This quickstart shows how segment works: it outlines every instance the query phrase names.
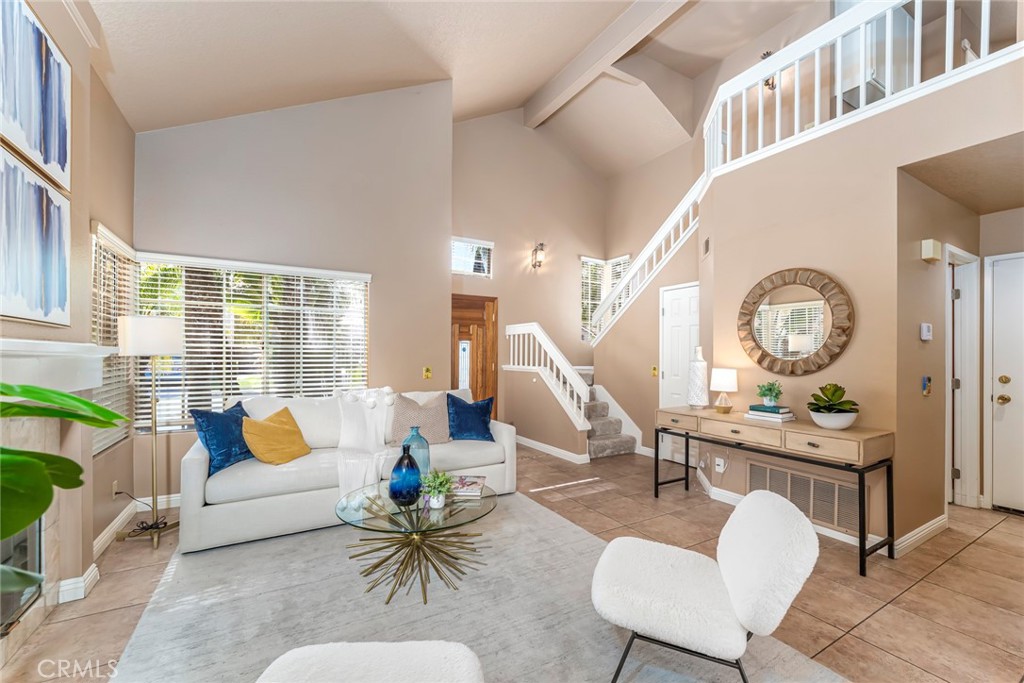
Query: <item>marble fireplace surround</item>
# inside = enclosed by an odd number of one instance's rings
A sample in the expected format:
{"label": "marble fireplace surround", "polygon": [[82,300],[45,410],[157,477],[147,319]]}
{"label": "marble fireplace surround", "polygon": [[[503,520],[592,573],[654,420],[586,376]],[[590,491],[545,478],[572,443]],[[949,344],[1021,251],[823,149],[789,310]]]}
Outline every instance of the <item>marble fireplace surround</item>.
{"label": "marble fireplace surround", "polygon": [[[0,668],[6,663],[58,604],[84,598],[100,578],[92,554],[92,499],[89,483],[91,476],[91,429],[69,422],[52,419],[23,418],[0,420],[0,442],[13,447],[61,454],[83,465],[86,486],[72,490],[57,489],[54,502],[44,516],[42,546],[44,583],[42,594],[22,616],[17,624],[0,642]],[[118,350],[114,347],[100,347],[94,344],[15,339],[0,339],[0,380],[12,384],[30,384],[72,392],[88,392],[102,383],[102,360]]]}

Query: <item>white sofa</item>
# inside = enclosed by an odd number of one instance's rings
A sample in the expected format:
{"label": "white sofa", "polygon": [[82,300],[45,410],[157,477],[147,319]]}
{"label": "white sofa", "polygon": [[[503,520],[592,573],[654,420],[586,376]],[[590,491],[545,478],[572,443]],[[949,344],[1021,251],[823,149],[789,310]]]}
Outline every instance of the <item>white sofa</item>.
{"label": "white sofa", "polygon": [[[388,477],[401,449],[386,446],[393,409],[393,393],[386,388],[347,393],[330,399],[291,399],[262,396],[243,399],[243,404],[250,416],[261,420],[285,406],[290,408],[312,453],[277,467],[251,458],[209,476],[209,452],[197,441],[181,462],[180,550],[189,552],[340,524],[334,509],[341,495],[362,485]],[[489,426],[495,441],[454,441],[430,446],[431,467],[459,474],[487,476],[487,485],[501,495],[516,491],[516,448],[514,427],[492,420]],[[413,392],[405,394],[422,403],[440,392]],[[472,401],[467,390],[450,392]]]}

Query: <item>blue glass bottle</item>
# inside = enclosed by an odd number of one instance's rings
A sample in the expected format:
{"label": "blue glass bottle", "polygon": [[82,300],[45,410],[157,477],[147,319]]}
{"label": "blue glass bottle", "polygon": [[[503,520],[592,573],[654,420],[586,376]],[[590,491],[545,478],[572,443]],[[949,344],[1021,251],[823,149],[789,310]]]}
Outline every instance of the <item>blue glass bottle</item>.
{"label": "blue glass bottle", "polygon": [[421,473],[425,474],[430,472],[431,468],[430,463],[430,456],[429,443],[420,433],[418,426],[412,426],[409,434],[403,442],[403,446],[407,445],[410,446],[411,455],[415,460]]}
{"label": "blue glass bottle", "polygon": [[402,452],[391,473],[388,492],[391,499],[398,506],[409,506],[414,504],[418,501],[421,490],[421,483],[420,470],[410,452],[410,446],[403,445]]}

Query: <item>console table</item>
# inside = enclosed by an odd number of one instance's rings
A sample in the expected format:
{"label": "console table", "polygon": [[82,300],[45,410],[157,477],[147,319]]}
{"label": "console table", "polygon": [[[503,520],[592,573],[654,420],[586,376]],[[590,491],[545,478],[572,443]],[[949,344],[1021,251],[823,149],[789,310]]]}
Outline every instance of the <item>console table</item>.
{"label": "console table", "polygon": [[[890,558],[895,558],[894,527],[893,470],[894,432],[852,426],[846,430],[826,430],[807,420],[795,420],[777,424],[749,419],[740,414],[723,414],[711,409],[661,408],[656,415],[655,443],[654,494],[657,499],[661,486],[682,481],[689,491],[689,446],[691,440],[717,445],[773,458],[778,458],[855,474],[857,478],[859,571],[861,576],[866,576],[867,558],[885,547]],[[871,546],[867,546],[866,499],[866,474],[881,469],[885,470],[887,536]],[[685,476],[667,480],[660,480],[660,443],[662,434],[684,438]]]}

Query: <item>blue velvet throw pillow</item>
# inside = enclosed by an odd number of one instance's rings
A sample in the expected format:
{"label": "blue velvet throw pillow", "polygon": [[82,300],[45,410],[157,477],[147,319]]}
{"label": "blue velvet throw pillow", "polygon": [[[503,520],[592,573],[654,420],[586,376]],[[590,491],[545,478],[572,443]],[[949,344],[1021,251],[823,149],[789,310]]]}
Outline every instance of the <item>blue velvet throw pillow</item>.
{"label": "blue velvet throw pillow", "polygon": [[199,440],[209,453],[209,477],[236,463],[254,457],[244,439],[242,431],[243,418],[248,416],[240,402],[224,412],[205,411],[193,409],[189,411],[193,418]]}
{"label": "blue velvet throw pillow", "polygon": [[447,396],[450,435],[453,440],[467,440],[494,441],[489,427],[493,402],[493,397],[473,403],[469,403],[450,393]]}

